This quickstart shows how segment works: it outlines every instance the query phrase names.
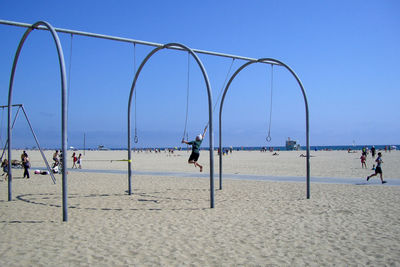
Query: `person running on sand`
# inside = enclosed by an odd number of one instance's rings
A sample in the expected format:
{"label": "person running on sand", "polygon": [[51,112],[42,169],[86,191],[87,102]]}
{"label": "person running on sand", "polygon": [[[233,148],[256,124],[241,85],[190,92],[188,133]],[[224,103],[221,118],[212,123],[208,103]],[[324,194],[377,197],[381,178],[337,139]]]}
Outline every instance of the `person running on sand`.
{"label": "person running on sand", "polygon": [[195,167],[199,167],[200,168],[200,172],[202,172],[203,168],[203,166],[198,163],[197,162],[199,158],[200,154],[200,147],[203,140],[205,136],[207,130],[207,126],[204,130],[203,134],[201,134],[197,135],[195,141],[188,142],[183,139],[182,142],[183,143],[187,144],[192,146],[192,152],[189,158],[188,163],[190,164],[194,164]]}
{"label": "person running on sand", "polygon": [[387,182],[383,180],[383,173],[381,167],[382,162],[383,164],[382,156],[381,152],[378,153],[378,157],[375,161],[377,164],[375,169],[375,173],[369,176],[367,176],[367,181],[372,177],[378,175],[376,174],[380,174],[380,178],[382,183],[383,184]]}

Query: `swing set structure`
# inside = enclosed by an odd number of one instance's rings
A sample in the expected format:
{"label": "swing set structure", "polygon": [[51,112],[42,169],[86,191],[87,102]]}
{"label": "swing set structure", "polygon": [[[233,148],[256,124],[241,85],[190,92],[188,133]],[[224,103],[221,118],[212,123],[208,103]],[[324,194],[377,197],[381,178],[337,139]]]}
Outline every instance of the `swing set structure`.
{"label": "swing set structure", "polygon": [[[46,30],[50,32],[52,36],[57,49],[61,80],[61,150],[63,154],[62,163],[66,167],[67,151],[67,132],[68,92],[66,71],[63,50],[57,33],[66,33],[71,35],[70,56],[70,64],[71,62],[72,46],[72,36],[76,35],[130,43],[134,44],[134,50],[137,44],[142,45],[155,47],[143,60],[136,72],[136,59],[134,62],[134,77],[130,91],[128,106],[128,138],[127,142],[128,154],[128,194],[132,195],[132,175],[131,134],[131,113],[132,99],[134,99],[135,113],[135,131],[134,142],[137,143],[138,139],[136,125],[136,93],[135,89],[137,81],[143,68],[150,58],[158,52],[165,49],[171,49],[181,51],[186,51],[188,54],[188,59],[193,58],[200,69],[205,83],[208,97],[208,122],[206,126],[209,130],[210,185],[210,208],[214,208],[214,165],[213,122],[213,113],[218,103],[221,92],[213,108],[212,91],[209,79],[205,67],[197,54],[201,54],[233,59],[230,67],[224,83],[225,84],[233,64],[234,60],[244,60],[246,63],[239,67],[231,77],[225,87],[220,104],[219,123],[219,147],[222,148],[222,129],[221,124],[223,103],[229,87],[236,76],[246,67],[255,63],[259,63],[282,66],[289,70],[291,74],[295,77],[302,91],[304,97],[306,113],[306,144],[307,150],[306,165],[307,171],[306,176],[307,198],[310,198],[309,131],[309,119],[307,98],[302,83],[293,70],[281,61],[270,58],[257,59],[246,57],[215,52],[190,48],[180,43],[174,43],[162,44],[138,40],[66,29],[55,28],[47,22],[43,21],[39,21],[33,24],[22,23],[12,21],[0,20],[0,24],[27,28],[19,44],[15,55],[10,78],[8,101],[8,156],[10,163],[12,154],[11,113],[14,76],[19,56],[24,43],[30,33],[34,30]],[[62,197],[63,221],[68,221],[67,186],[67,173],[66,168],[62,168]],[[8,200],[12,201],[12,172],[10,167],[8,183]],[[222,189],[222,153],[220,153],[220,189]],[[185,132],[186,132],[187,116],[186,112]],[[71,63],[69,67],[69,73],[71,72]]]}
{"label": "swing set structure", "polygon": [[[49,173],[54,184],[56,183],[56,180],[53,173],[40,145],[36,134],[35,133],[31,123],[27,115],[27,113],[23,105],[21,104],[15,104],[11,106],[14,107],[18,107],[14,118],[11,127],[11,129],[13,129],[19,114],[19,112],[21,109],[27,122],[33,137],[40,152],[43,160]],[[5,151],[8,145],[8,137],[5,143],[0,159],[0,161],[2,161],[5,153]],[[0,106],[3,112],[5,108],[8,108],[8,106]],[[12,168],[10,159],[9,158],[10,166]]]}

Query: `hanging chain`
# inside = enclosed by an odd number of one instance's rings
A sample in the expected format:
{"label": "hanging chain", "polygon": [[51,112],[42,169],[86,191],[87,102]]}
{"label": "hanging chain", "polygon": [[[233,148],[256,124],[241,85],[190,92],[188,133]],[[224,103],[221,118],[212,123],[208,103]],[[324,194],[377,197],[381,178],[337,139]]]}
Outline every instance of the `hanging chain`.
{"label": "hanging chain", "polygon": [[214,105],[213,111],[215,111],[216,105],[217,107],[218,103],[223,91],[225,88],[230,73],[235,60],[235,58],[232,58],[232,61],[229,68],[227,73],[223,84],[218,97],[215,104]]}
{"label": "hanging chain", "polygon": [[268,135],[266,138],[266,141],[269,142],[272,140],[271,135],[271,129],[272,119],[272,115],[273,93],[273,64],[271,64],[271,82],[270,86],[271,90],[270,99],[270,107],[269,118]]}
{"label": "hanging chain", "polygon": [[[219,102],[220,97],[221,97],[226,85],[230,73],[235,60],[235,58],[232,58],[232,61],[229,68],[227,73],[223,84],[217,99],[215,103],[213,109],[213,113],[215,110],[215,109],[217,106]],[[209,122],[208,122],[205,128],[208,128],[209,124]]]}
{"label": "hanging chain", "polygon": [[184,140],[187,132],[186,133],[187,129],[188,114],[189,110],[189,104],[190,80],[190,54],[188,51],[187,69],[187,91],[186,112],[185,125],[182,140]]}

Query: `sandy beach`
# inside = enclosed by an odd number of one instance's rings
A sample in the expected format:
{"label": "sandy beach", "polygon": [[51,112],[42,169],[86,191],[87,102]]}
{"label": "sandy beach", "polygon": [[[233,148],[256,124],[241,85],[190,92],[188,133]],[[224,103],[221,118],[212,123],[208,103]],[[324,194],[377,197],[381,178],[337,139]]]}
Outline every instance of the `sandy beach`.
{"label": "sandy beach", "polygon": [[[383,152],[383,173],[388,185],[373,184],[357,185],[357,181],[365,183],[365,177],[373,172],[371,156],[367,160],[367,169],[361,169],[360,153],[348,153],[344,151],[311,151],[311,177],[332,178],[353,178],[356,184],[311,184],[311,199],[305,198],[305,183],[291,183],[279,181],[279,177],[294,176],[305,177],[305,158],[299,156],[305,151],[280,152],[278,157],[269,153],[236,151],[224,158],[224,173],[277,176],[276,182],[234,180],[224,179],[224,190],[215,190],[215,209],[209,209],[209,179],[188,176],[200,171],[186,163],[189,155],[186,151],[176,152],[172,155],[165,153],[133,153],[134,170],[142,172],[165,172],[166,176],[138,175],[133,176],[133,195],[127,195],[127,175],[122,172],[127,169],[127,155],[127,151],[86,151],[82,163],[83,170],[118,170],[122,173],[68,171],[68,188],[69,222],[62,222],[61,175],[56,175],[57,183],[53,184],[49,175],[33,175],[34,168],[43,168],[44,164],[37,151],[27,151],[32,162],[31,179],[23,179],[23,170],[13,168],[13,201],[7,201],[7,182],[2,178],[0,185],[0,266],[7,266],[333,266],[400,266],[400,212],[398,206],[400,202],[400,186],[390,186],[391,181],[400,180],[400,151]],[[209,173],[209,152],[202,150],[199,162],[204,164],[204,174]],[[217,189],[218,158],[215,153],[215,180]],[[188,177],[176,177],[167,175],[174,172],[187,173]],[[46,157],[50,162],[53,151],[45,151]],[[13,158],[18,158],[22,151],[14,151]],[[69,158],[69,168],[73,164]]]}

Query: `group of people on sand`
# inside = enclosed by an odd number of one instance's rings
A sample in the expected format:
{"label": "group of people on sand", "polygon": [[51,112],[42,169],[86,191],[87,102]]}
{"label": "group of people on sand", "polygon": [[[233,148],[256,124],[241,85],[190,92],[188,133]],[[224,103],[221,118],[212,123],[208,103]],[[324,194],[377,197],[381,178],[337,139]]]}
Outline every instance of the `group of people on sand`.
{"label": "group of people on sand", "polygon": [[[30,177],[29,168],[30,170],[31,166],[30,160],[25,150],[21,155],[21,160],[22,161],[17,164],[20,165],[24,168],[24,176],[22,177],[29,179]],[[63,158],[61,151],[56,150],[54,154],[53,155],[53,162],[52,169],[53,173],[59,173],[62,161],[62,156]],[[1,163],[1,167],[3,171],[2,176],[4,176],[6,181],[7,180],[9,172],[10,165],[7,158],[5,158]],[[82,154],[78,154],[80,155],[78,157],[74,151],[73,156],[72,154],[73,164],[72,168],[82,168],[81,161],[82,163]],[[13,166],[14,164],[14,160],[12,164]]]}
{"label": "group of people on sand", "polygon": [[[377,165],[373,164],[372,170],[376,171],[375,172],[367,177],[367,181],[369,181],[370,178],[378,175],[378,173],[382,184],[387,183],[383,179],[382,163],[383,163],[382,157],[382,153],[380,152],[378,152],[378,156],[375,160],[376,150],[374,146],[372,146],[370,150],[371,151],[371,155],[373,159],[376,164]],[[367,157],[369,153],[368,149],[365,146],[362,150],[362,153],[360,158],[361,162],[362,168],[367,168],[366,161]]]}
{"label": "group of people on sand", "polygon": [[[192,152],[189,158],[188,163],[190,164],[194,164],[195,167],[199,167],[201,173],[203,170],[203,166],[201,165],[197,162],[199,158],[200,154],[200,147],[206,133],[207,129],[207,126],[204,130],[203,134],[201,134],[197,135],[194,141],[190,141],[190,142],[183,140],[181,142],[192,146]],[[382,157],[382,153],[381,152],[377,153],[378,156],[375,160],[376,150],[374,146],[372,146],[371,151],[372,158],[373,158],[376,165],[374,164],[372,169],[376,172],[366,177],[367,181],[371,178],[378,175],[378,173],[382,184],[385,184],[386,182],[383,178],[382,164],[383,162]],[[366,158],[368,153],[366,148],[363,148],[362,153],[361,160],[362,166],[363,168],[367,168],[366,163]]]}
{"label": "group of people on sand", "polygon": [[[31,166],[30,160],[26,151],[23,151],[22,155],[21,153],[21,161],[20,163],[24,170],[23,178],[25,178],[25,176],[28,180],[30,177],[29,170]],[[3,172],[2,176],[6,175],[5,176],[5,180],[7,180],[10,166],[8,159],[5,158],[2,162],[1,165],[2,170],[3,168]]]}
{"label": "group of people on sand", "polygon": [[[188,164],[192,164],[196,167],[199,167],[201,173],[203,170],[203,166],[198,163],[198,161],[200,154],[200,147],[207,131],[207,126],[203,133],[196,136],[195,140],[189,142],[183,139],[182,138],[182,143],[192,146],[192,152],[188,160]],[[372,168],[375,172],[367,177],[367,182],[371,178],[379,174],[380,179],[382,184],[387,183],[383,179],[382,162],[383,164],[382,156],[381,152],[377,153],[378,157],[375,159],[376,148],[372,145],[371,151],[371,155],[375,163]],[[29,168],[31,167],[29,158],[27,153],[24,150],[21,155],[21,159],[22,165],[24,169],[24,177],[30,178],[29,172]],[[61,151],[56,150],[53,156],[53,172],[58,172],[58,167],[62,161],[62,155]],[[81,164],[82,160],[82,154],[79,154],[79,156],[74,152],[72,156],[73,162],[72,168],[82,168]],[[2,176],[6,175],[5,180],[8,176],[9,164],[7,159],[4,159],[1,164],[1,168],[3,168],[3,172]],[[368,153],[367,149],[363,147],[362,151],[361,160],[362,168],[367,168],[366,160]]]}
{"label": "group of people on sand", "polygon": [[79,156],[76,156],[76,154],[74,151],[72,157],[73,161],[73,165],[72,168],[77,168],[81,169],[82,168],[81,164],[82,158],[82,154],[79,154]]}
{"label": "group of people on sand", "polygon": [[[62,163],[62,160],[63,156],[61,151],[56,150],[54,154],[53,155],[53,166],[52,164],[53,171],[54,173],[58,173]],[[74,152],[73,151],[72,159],[73,163],[72,168],[77,168],[81,169],[82,167],[81,163],[82,161],[82,155],[80,152],[79,156]]]}

